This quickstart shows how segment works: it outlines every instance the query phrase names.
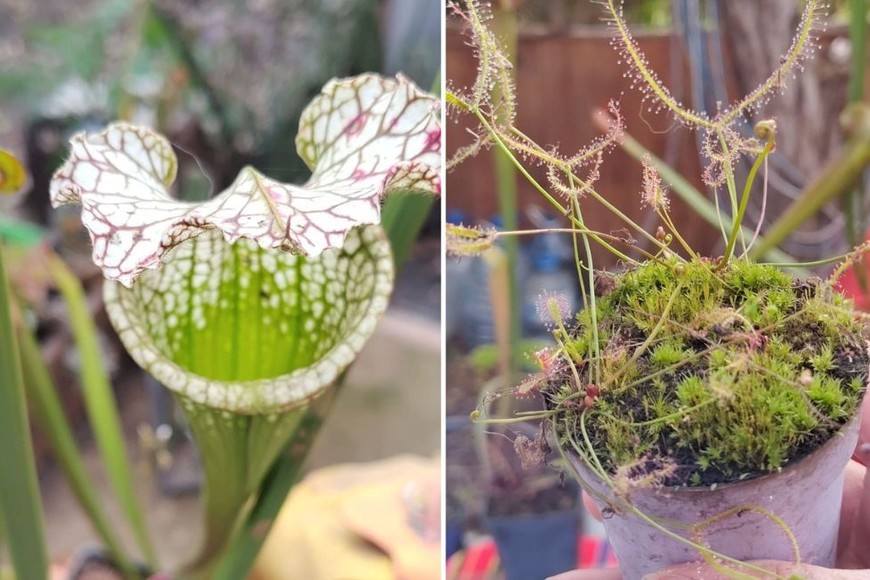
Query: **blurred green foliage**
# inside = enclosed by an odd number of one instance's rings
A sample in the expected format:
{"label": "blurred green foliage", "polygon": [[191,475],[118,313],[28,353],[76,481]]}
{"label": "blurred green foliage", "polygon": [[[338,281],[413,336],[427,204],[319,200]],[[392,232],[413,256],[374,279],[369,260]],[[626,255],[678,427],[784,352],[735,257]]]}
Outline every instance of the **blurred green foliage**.
{"label": "blurred green foliage", "polygon": [[[602,25],[601,8],[596,2],[579,2],[575,0],[527,0],[522,6],[519,12],[520,19],[527,23],[536,23],[554,26],[587,25]],[[630,23],[660,27],[669,25],[671,21],[671,0],[626,0],[624,4],[626,18]]]}
{"label": "blurred green foliage", "polygon": [[[521,20],[526,23],[542,24],[547,26],[562,27],[573,25],[602,25],[600,5],[593,1],[563,0],[525,0],[519,12]],[[672,0],[624,0],[625,21],[635,25],[657,27],[666,27],[672,24]],[[849,15],[849,0],[831,0],[832,11],[838,20],[847,20]],[[805,0],[794,0],[796,4],[804,5]],[[700,4],[703,11],[706,0]]]}
{"label": "blurred green foliage", "polygon": [[193,3],[180,0],[74,0],[66,3],[59,0],[23,4],[0,0],[0,8],[10,16],[0,26],[0,99],[6,106],[0,114],[0,127],[12,128],[24,118],[62,120],[74,128],[83,119],[107,120],[118,118],[149,125],[168,135],[197,158],[210,174],[214,187],[224,187],[244,164],[256,164],[276,179],[300,181],[309,175],[292,145],[300,112],[328,79],[381,69],[378,0],[339,0],[327,3],[305,0],[249,2]]}

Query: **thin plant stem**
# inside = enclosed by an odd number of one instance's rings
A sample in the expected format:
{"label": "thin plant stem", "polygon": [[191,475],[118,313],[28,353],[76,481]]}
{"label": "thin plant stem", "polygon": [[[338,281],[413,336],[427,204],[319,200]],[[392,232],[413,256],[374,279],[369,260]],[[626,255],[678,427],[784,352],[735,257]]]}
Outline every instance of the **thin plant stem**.
{"label": "thin plant stem", "polygon": [[733,169],[729,161],[730,157],[730,150],[726,138],[720,129],[717,134],[723,154],[724,159],[722,163],[722,168],[725,175],[727,189],[729,194],[729,198],[732,208],[731,213],[733,221],[736,225],[740,232],[741,239],[745,252],[745,242],[742,234],[741,223],[737,216],[739,212],[739,206],[737,196],[737,189]]}
{"label": "thin plant stem", "polygon": [[[591,323],[593,338],[591,347],[593,360],[596,361],[600,359],[600,350],[597,319],[597,306],[595,293],[594,274],[594,263],[589,240],[589,236],[581,235],[582,240],[586,257],[586,268],[588,279],[589,312],[592,320]],[[582,224],[584,222],[578,199],[572,198],[573,210],[577,220]],[[600,383],[601,379],[600,372],[600,365],[593,364],[592,369],[596,383]]]}
{"label": "thin plant stem", "polygon": [[[587,235],[594,236],[596,240],[599,238],[627,244],[631,248],[650,260],[656,259],[653,255],[644,250],[617,236],[586,228],[574,227],[576,228],[554,228],[508,231],[499,231],[495,233],[496,238],[515,236],[529,236],[550,233],[568,233],[576,235]],[[636,261],[625,255],[626,262],[636,263]]]}
{"label": "thin plant stem", "polygon": [[535,414],[518,414],[513,417],[505,417],[497,418],[487,417],[484,419],[478,414],[471,414],[471,420],[473,424],[516,424],[525,422],[530,420],[545,419],[552,417],[555,413],[551,411],[543,411]]}
{"label": "thin plant stem", "polygon": [[593,188],[586,185],[574,172],[569,169],[568,173],[570,177],[584,185],[583,191],[587,192],[610,212],[632,228],[659,248],[665,248],[665,246],[651,234],[632,220]]}
{"label": "thin plant stem", "polygon": [[667,303],[663,311],[656,324],[642,344],[637,347],[634,351],[631,358],[619,369],[618,369],[607,382],[608,385],[615,383],[640,357],[646,351],[657,335],[664,327],[668,320],[668,316],[672,307],[683,288],[682,282],[680,282],[671,294]]}
{"label": "thin plant stem", "polygon": [[592,443],[586,427],[586,418],[588,413],[588,409],[584,409],[580,415],[580,427],[583,440],[589,451],[594,464],[594,467],[607,485],[612,487],[612,481],[609,475],[601,463],[597,455],[594,451],[594,447]]}
{"label": "thin plant stem", "polygon": [[[723,257],[719,265],[721,267],[728,263],[733,252],[736,240],[741,231],[741,227],[752,189],[756,176],[761,166],[766,160],[774,145],[773,140],[768,141],[758,157],[753,164],[744,186],[742,196]],[[744,254],[748,251],[744,245]]]}
{"label": "thin plant stem", "polygon": [[723,242],[727,244],[728,236],[726,232],[725,223],[725,217],[722,212],[719,203],[719,189],[715,188],[713,192],[714,203],[715,203],[716,214],[718,217],[718,223]]}
{"label": "thin plant stem", "polygon": [[750,242],[746,249],[741,256],[745,258],[752,247],[759,238],[760,234],[766,215],[768,196],[768,174],[769,176],[768,169],[769,159],[764,159],[764,173],[762,195],[762,202],[758,222]]}
{"label": "thin plant stem", "polygon": [[[583,271],[584,263],[579,254],[579,242],[578,238],[580,234],[579,231],[572,236],[572,247],[574,259],[576,266],[576,270],[579,284],[584,303],[588,304],[590,302],[584,276]],[[588,289],[594,292],[594,289]]]}
{"label": "thin plant stem", "polygon": [[696,253],[681,235],[666,211],[662,209],[657,211],[657,213],[662,220],[679,243],[687,253],[690,258],[697,261],[699,259]]}

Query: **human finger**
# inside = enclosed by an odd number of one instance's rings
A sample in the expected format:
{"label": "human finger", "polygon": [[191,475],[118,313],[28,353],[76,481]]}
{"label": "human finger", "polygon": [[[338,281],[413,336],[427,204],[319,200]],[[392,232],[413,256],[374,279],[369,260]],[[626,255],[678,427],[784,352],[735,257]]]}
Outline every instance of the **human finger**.
{"label": "human finger", "polygon": [[600,511],[598,507],[594,501],[588,493],[584,491],[582,495],[583,503],[586,511],[595,519],[601,522],[602,518]]}
{"label": "human finger", "polygon": [[856,516],[858,512],[865,494],[864,483],[867,470],[863,465],[856,461],[850,461],[845,470],[839,529],[838,536],[838,565],[845,561],[854,558],[846,551],[851,548],[850,541]]}
{"label": "human finger", "polygon": [[853,458],[865,465],[868,465],[866,456],[863,460],[859,456],[858,449],[860,449],[864,446],[870,445],[870,396],[865,396],[862,408],[862,420],[859,432],[858,443],[856,448],[856,452]]}
{"label": "human finger", "polygon": [[[863,567],[870,566],[870,555],[867,548],[870,543],[870,469],[865,469],[863,485],[852,522],[852,527],[848,536],[848,548],[844,557],[848,561],[844,563],[850,566]],[[870,451],[866,448],[857,452],[864,460],[865,464],[870,462]],[[855,499],[850,499],[850,504],[855,505]]]}
{"label": "human finger", "polygon": [[616,569],[587,569],[585,570],[575,570],[549,577],[547,580],[622,580],[622,573]]}
{"label": "human finger", "polygon": [[[755,561],[746,563],[765,569],[781,577],[791,577],[796,575],[805,580],[866,580],[869,570],[835,570],[811,565],[772,561]],[[670,567],[663,571],[645,576],[643,580],[728,580],[733,577],[721,573],[706,563],[698,562],[693,562]]]}

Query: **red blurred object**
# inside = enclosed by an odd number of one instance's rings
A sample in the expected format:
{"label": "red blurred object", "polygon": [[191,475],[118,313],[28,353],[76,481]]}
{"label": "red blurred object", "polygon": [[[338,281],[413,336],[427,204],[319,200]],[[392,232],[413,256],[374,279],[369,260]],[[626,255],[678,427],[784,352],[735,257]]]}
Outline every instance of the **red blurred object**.
{"label": "red blurred object", "polygon": [[[870,311],[870,259],[865,255],[861,260],[847,270],[834,285],[835,289],[854,302],[855,308],[862,311]],[[862,289],[858,274],[858,268],[863,269],[864,273],[866,289]],[[868,231],[866,240],[870,241],[870,231]]]}
{"label": "red blurred object", "polygon": [[[490,537],[483,541],[454,554],[447,562],[447,578],[454,580],[489,580],[499,577],[499,557],[495,543]],[[617,568],[618,564],[609,543],[603,538],[592,535],[579,535],[577,551],[578,557],[577,568],[581,569],[598,568]]]}

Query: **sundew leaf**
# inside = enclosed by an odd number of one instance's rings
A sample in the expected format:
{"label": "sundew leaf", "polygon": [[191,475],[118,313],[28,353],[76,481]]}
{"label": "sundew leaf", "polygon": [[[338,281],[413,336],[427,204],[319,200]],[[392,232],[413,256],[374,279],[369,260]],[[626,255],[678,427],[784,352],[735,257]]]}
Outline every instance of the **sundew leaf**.
{"label": "sundew leaf", "polygon": [[348,231],[359,225],[379,223],[382,197],[394,189],[440,194],[440,116],[438,100],[400,76],[393,79],[370,74],[329,82],[302,114],[296,142],[299,154],[312,170],[312,177],[301,187],[274,181],[250,167],[244,168],[226,191],[203,203],[187,203],[172,198],[169,189],[176,176],[177,160],[167,139],[146,128],[116,122],[97,135],[78,134],[72,138],[70,157],[55,175],[50,188],[52,204],[82,203],[82,221],[93,241],[93,259],[107,277],[129,287],[143,270],[156,268],[167,251],[206,230],[219,229],[230,244],[241,238],[253,239],[261,248],[277,248],[314,257],[330,248],[341,248]]}

